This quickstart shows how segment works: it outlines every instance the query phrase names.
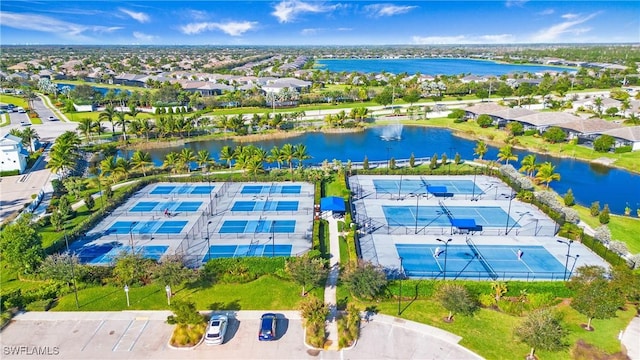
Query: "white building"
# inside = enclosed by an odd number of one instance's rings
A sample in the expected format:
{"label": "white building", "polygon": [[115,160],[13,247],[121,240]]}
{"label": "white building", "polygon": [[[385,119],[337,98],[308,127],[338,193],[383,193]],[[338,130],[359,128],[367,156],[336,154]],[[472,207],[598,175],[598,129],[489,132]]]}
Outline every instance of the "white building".
{"label": "white building", "polygon": [[12,171],[13,170],[19,170],[20,175],[24,172],[27,164],[28,152],[22,145],[22,139],[16,136],[7,133],[0,141],[0,172]]}

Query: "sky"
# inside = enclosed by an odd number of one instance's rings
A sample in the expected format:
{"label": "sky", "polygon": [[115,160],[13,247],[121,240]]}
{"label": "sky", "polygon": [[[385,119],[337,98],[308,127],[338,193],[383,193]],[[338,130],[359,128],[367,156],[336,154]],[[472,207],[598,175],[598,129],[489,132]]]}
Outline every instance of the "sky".
{"label": "sky", "polygon": [[46,0],[41,1],[1,0],[0,5],[0,45],[51,44],[98,45],[293,45],[415,45],[482,44],[579,43],[640,43],[640,1],[629,0],[617,1],[592,0],[588,1],[490,0],[484,1],[434,0],[412,1],[372,1],[358,0],[344,1],[268,0],[248,1],[239,0],[215,1],[201,0],[179,1],[121,1],[117,0],[83,1]]}

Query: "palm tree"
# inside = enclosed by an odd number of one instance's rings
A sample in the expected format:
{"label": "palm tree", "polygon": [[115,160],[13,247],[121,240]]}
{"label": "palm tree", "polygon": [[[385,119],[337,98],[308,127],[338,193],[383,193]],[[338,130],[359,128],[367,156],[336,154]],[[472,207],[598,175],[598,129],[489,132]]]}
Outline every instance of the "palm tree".
{"label": "palm tree", "polygon": [[488,148],[485,142],[483,141],[478,141],[474,149],[474,155],[477,155],[479,158],[479,160],[482,160],[484,155],[488,152]]}
{"label": "palm tree", "polygon": [[245,169],[248,174],[252,174],[254,176],[254,180],[257,181],[257,176],[258,174],[263,172],[264,170],[263,165],[263,161],[260,160],[258,156],[253,156],[255,157],[250,157],[245,163]]}
{"label": "palm tree", "polygon": [[269,155],[267,157],[267,162],[272,163],[276,163],[279,170],[281,167],[282,161],[282,157],[280,149],[276,146],[274,146],[270,151]]}
{"label": "palm tree", "polygon": [[293,178],[293,161],[295,158],[295,150],[293,145],[289,143],[285,143],[282,147],[280,151],[282,155],[282,160],[289,165],[291,175]]}
{"label": "palm tree", "polygon": [[112,135],[116,136],[115,135],[115,124],[114,120],[116,116],[116,113],[118,113],[113,105],[114,104],[108,104],[103,111],[99,114],[98,119],[100,121],[108,121],[111,123],[112,127]]}
{"label": "palm tree", "polygon": [[178,153],[174,152],[169,152],[165,157],[162,167],[169,170],[172,174],[176,172],[179,161],[178,157]]}
{"label": "palm tree", "polygon": [[191,168],[190,163],[196,161],[196,157],[193,151],[189,148],[183,148],[179,154],[178,158],[179,160],[180,167],[187,170],[187,172],[190,172]]}
{"label": "palm tree", "polygon": [[554,172],[556,167],[550,162],[545,162],[540,165],[536,174],[535,178],[538,183],[545,183],[547,188],[549,188],[549,183],[555,180],[560,180],[560,174]]}
{"label": "palm tree", "polygon": [[522,159],[521,164],[519,171],[526,174],[527,176],[532,177],[537,167],[536,160],[536,155],[532,154],[529,154]]}
{"label": "palm tree", "polygon": [[55,173],[59,173],[65,176],[69,170],[75,167],[78,159],[80,157],[78,149],[81,141],[77,134],[71,131],[67,131],[57,138],[50,152],[50,159],[46,167],[51,169]]}
{"label": "palm tree", "polygon": [[211,157],[209,151],[205,149],[198,151],[197,155],[196,162],[201,169],[202,169],[203,173],[208,171],[209,169],[215,162]]}
{"label": "palm tree", "polygon": [[132,169],[137,170],[139,169],[143,172],[143,176],[146,177],[146,169],[153,167],[153,162],[151,156],[148,152],[144,152],[140,150],[138,150],[133,153],[131,160]]}
{"label": "palm tree", "polygon": [[301,168],[304,160],[310,159],[312,157],[308,154],[307,150],[306,145],[302,144],[298,144],[294,146],[294,155],[296,159],[298,162],[298,167]]}
{"label": "palm tree", "polygon": [[77,130],[81,132],[85,138],[87,142],[89,142],[91,134],[94,131],[95,127],[95,123],[92,119],[88,118],[80,118]]}
{"label": "palm tree", "polygon": [[114,168],[114,173],[118,178],[122,177],[126,180],[127,179],[131,169],[131,162],[128,160],[124,158],[119,157],[116,161],[115,170]]}
{"label": "palm tree", "polygon": [[235,158],[234,153],[231,149],[230,146],[224,146],[221,148],[220,155],[220,160],[222,161],[226,161],[227,164],[229,168],[231,168],[231,164],[234,159]]}
{"label": "palm tree", "polygon": [[105,177],[106,178],[110,177],[113,179],[113,183],[117,182],[116,181],[115,175],[116,171],[116,167],[117,165],[115,157],[111,155],[101,161],[100,164],[101,176]]}
{"label": "palm tree", "polygon": [[517,161],[518,157],[517,155],[513,154],[511,145],[506,145],[499,149],[498,158],[497,156],[498,161],[504,161],[507,166],[509,162],[509,160]]}
{"label": "palm tree", "polygon": [[116,123],[122,127],[123,137],[123,139],[125,143],[127,142],[126,133],[126,126],[128,122],[126,118],[126,113],[122,112],[116,112],[115,116],[116,118]]}

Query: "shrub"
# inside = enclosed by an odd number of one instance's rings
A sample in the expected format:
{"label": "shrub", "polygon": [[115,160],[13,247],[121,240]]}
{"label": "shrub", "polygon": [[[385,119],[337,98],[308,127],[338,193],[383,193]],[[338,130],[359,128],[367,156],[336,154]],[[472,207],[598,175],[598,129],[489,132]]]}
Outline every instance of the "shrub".
{"label": "shrub", "polygon": [[593,201],[590,207],[590,212],[591,216],[598,216],[600,212],[600,205],[598,201]]}
{"label": "shrub", "polygon": [[223,258],[213,259],[207,262],[204,266],[203,273],[211,278],[215,278],[218,282],[225,283],[245,283],[256,279],[264,275],[272,274],[283,274],[285,266],[285,257],[279,257],[270,258],[265,257],[240,257],[236,258]]}
{"label": "shrub", "polygon": [[610,220],[610,211],[607,203],[605,205],[602,211],[600,212],[599,217],[599,222],[602,224],[608,224]]}
{"label": "shrub", "polygon": [[575,198],[573,194],[572,189],[568,189],[567,193],[565,194],[563,198],[565,206],[566,206],[570,207],[575,205]]}
{"label": "shrub", "polygon": [[611,241],[609,244],[609,248],[616,253],[620,255],[625,255],[629,252],[626,243],[619,241]]}
{"label": "shrub", "polygon": [[579,213],[575,210],[571,208],[565,207],[566,208],[562,208],[562,212],[566,221],[574,224],[578,224],[580,220],[580,218]]}
{"label": "shrub", "polygon": [[619,146],[621,147],[617,147],[614,149],[614,153],[618,154],[631,152],[632,151],[632,147],[630,146]]}

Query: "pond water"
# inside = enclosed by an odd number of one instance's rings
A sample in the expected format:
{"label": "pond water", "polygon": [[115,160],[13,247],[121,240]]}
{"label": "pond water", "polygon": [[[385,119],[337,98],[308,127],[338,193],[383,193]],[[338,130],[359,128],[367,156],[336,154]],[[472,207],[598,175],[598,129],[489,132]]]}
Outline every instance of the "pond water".
{"label": "pond water", "polygon": [[416,59],[321,59],[316,61],[316,65],[319,69],[339,72],[380,73],[384,71],[396,74],[403,73],[413,74],[417,73],[429,75],[450,75],[471,74],[480,76],[487,75],[498,76],[517,72],[526,73],[534,73],[546,71],[561,71],[575,72],[575,69],[555,66],[514,64],[502,63],[492,61],[458,58],[420,58]]}
{"label": "pond water", "polygon": [[[323,160],[362,161],[366,155],[370,161],[385,161],[390,157],[397,159],[407,159],[413,154],[417,157],[428,157],[438,154],[439,159],[444,152],[452,160],[457,152],[464,159],[473,159],[476,142],[454,136],[450,130],[407,126],[402,127],[400,140],[387,141],[383,139],[391,126],[372,128],[356,133],[327,134],[318,132],[306,133],[293,138],[258,141],[252,144],[268,150],[274,146],[281,147],[284,143],[306,144],[308,152],[312,157],[306,164],[320,164]],[[550,160],[556,167],[556,172],[561,175],[561,180],[552,182],[550,187],[561,195],[571,188],[578,203],[587,207],[594,201],[599,201],[601,206],[607,203],[613,213],[622,214],[627,203],[634,211],[640,206],[640,175],[617,169],[600,166],[577,160],[551,157],[546,155],[536,154],[538,164]],[[238,145],[230,140],[214,140],[189,143],[184,146],[196,152],[206,148],[217,160],[221,148],[226,145],[233,146]],[[173,151],[180,151],[181,147],[173,148],[150,149],[151,156],[157,165],[161,165],[166,154]],[[498,148],[490,148],[484,159],[497,159]],[[519,159],[515,167],[519,169],[519,161],[530,152],[514,150]]]}

